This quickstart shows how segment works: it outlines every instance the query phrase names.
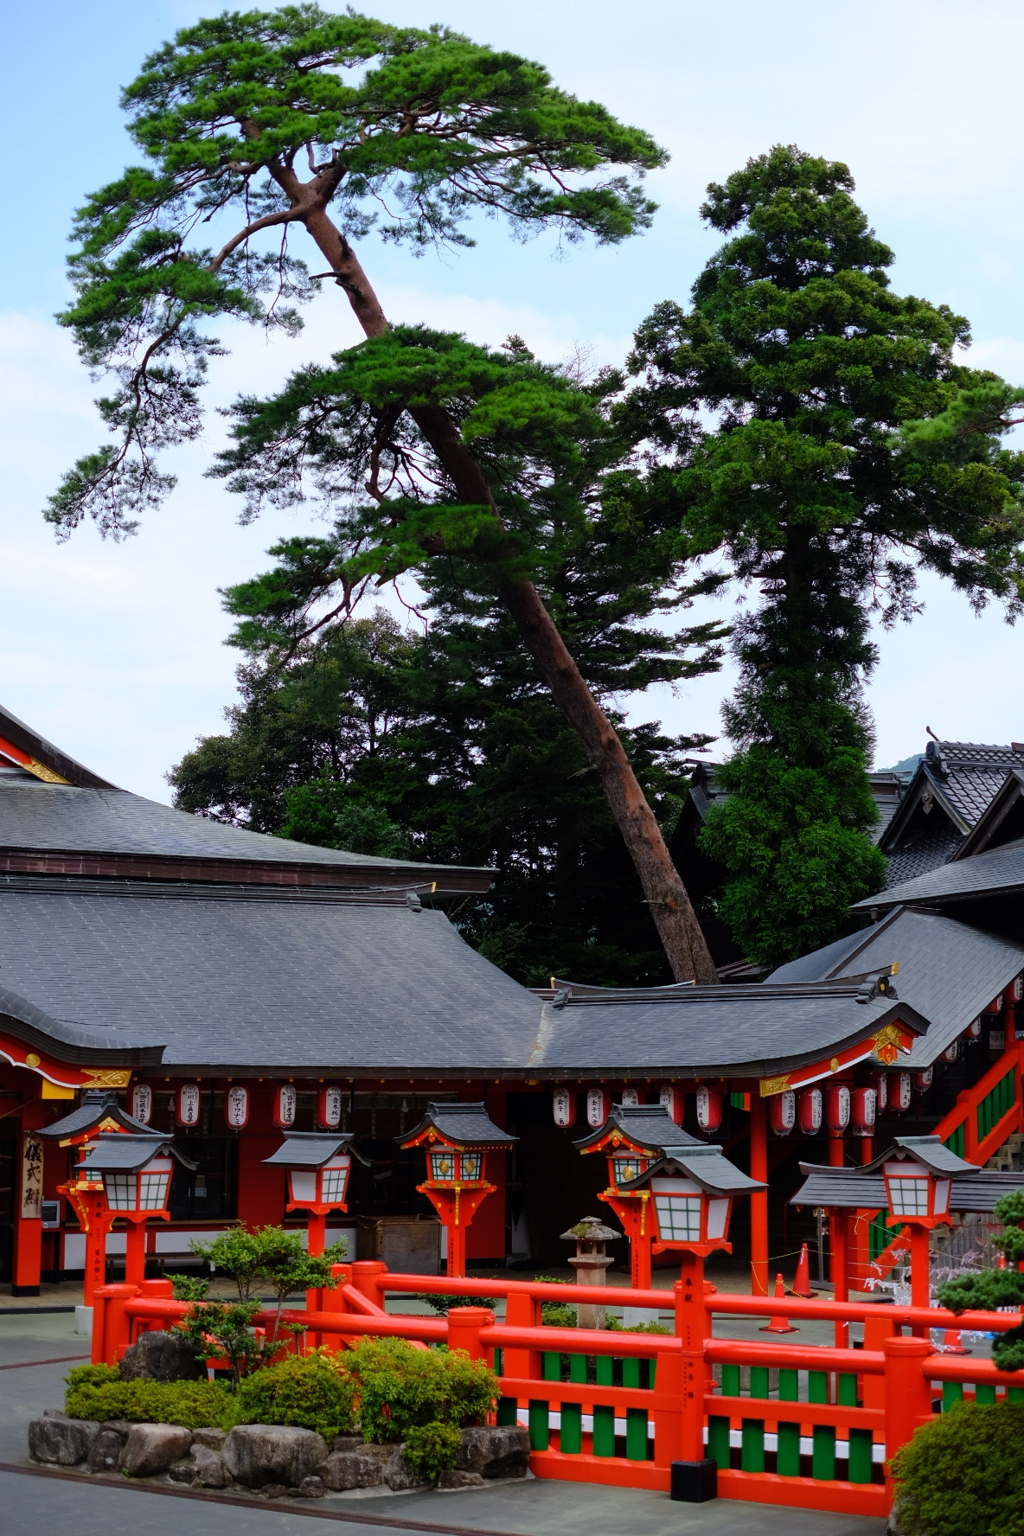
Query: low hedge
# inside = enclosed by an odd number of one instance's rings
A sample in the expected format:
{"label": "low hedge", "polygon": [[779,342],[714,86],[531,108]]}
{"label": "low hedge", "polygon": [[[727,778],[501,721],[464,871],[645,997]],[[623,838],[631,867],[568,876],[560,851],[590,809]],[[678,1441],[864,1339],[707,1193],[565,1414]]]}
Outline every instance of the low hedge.
{"label": "low hedge", "polygon": [[891,1460],[891,1473],[898,1482],[897,1496],[900,1528],[908,1536],[1024,1536],[1024,1401],[1004,1401],[995,1405],[960,1404],[918,1429],[909,1443]]}
{"label": "low hedge", "polygon": [[337,1435],[352,1429],[352,1401],[356,1382],[343,1368],[344,1357],[317,1351],[305,1356],[290,1358],[278,1364],[264,1367],[241,1381],[234,1400],[237,1423],[260,1423],[301,1427],[318,1431],[329,1442]]}
{"label": "low hedge", "polygon": [[230,1428],[235,1421],[233,1399],[225,1387],[209,1381],[158,1382],[141,1379],[123,1381],[115,1369],[105,1366],[87,1365],[72,1370],[67,1377],[66,1411],[71,1417],[97,1421],[117,1420],[174,1424],[193,1429],[204,1427]]}
{"label": "low hedge", "polygon": [[455,1467],[461,1442],[460,1431],[452,1425],[436,1422],[432,1422],[422,1426],[415,1426],[408,1431],[403,1451],[404,1458],[428,1481],[435,1483],[441,1472]]}
{"label": "low hedge", "polygon": [[498,1395],[498,1379],[484,1361],[471,1361],[465,1353],[442,1348],[422,1349],[400,1338],[377,1339],[366,1337],[342,1357],[345,1371],[354,1384],[353,1411],[365,1440],[378,1443],[406,1440],[411,1430],[436,1422],[458,1428],[483,1421]]}

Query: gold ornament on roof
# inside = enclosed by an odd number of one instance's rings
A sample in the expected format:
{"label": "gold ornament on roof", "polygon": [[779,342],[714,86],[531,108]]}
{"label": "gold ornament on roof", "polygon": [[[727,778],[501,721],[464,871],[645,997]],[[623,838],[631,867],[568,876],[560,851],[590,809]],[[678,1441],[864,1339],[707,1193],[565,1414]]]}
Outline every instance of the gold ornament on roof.
{"label": "gold ornament on roof", "polygon": [[760,1080],[760,1097],[764,1098],[777,1095],[790,1089],[790,1074],[785,1074],[780,1076],[772,1077]]}

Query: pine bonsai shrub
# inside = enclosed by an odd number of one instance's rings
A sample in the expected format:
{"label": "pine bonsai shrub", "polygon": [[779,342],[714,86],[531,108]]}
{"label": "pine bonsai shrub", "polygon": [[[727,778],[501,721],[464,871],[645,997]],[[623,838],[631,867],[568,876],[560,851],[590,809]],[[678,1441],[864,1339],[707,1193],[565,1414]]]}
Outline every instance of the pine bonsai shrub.
{"label": "pine bonsai shrub", "polygon": [[[1004,1195],[994,1206],[995,1218],[1005,1224],[1003,1232],[993,1239],[993,1246],[1004,1255],[1009,1267],[966,1274],[940,1284],[937,1289],[939,1304],[957,1312],[968,1310],[995,1310],[1002,1307],[1024,1307],[1024,1275],[1015,1267],[1024,1260],[1024,1191],[1018,1190]],[[1019,1326],[999,1334],[992,1343],[992,1359],[999,1369],[1006,1371],[1024,1370],[1024,1327]]]}
{"label": "pine bonsai shrub", "polygon": [[917,1430],[913,1437],[890,1462],[890,1471],[898,1483],[897,1508],[900,1529],[907,1536],[1021,1536],[1024,1531],[1024,1460],[1019,1451],[1024,1438],[1024,1402],[1005,1401],[996,1405],[960,1404]]}

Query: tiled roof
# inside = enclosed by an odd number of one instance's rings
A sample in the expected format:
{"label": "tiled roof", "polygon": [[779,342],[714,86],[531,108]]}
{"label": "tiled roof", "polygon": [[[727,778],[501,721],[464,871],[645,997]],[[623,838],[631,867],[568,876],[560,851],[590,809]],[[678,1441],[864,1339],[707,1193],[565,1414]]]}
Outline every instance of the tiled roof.
{"label": "tiled roof", "polygon": [[986,852],[946,864],[928,873],[865,898],[853,906],[854,911],[877,908],[886,909],[899,905],[940,904],[958,902],[984,895],[1024,890],[1024,840],[1017,840]]}
{"label": "tiled roof", "polygon": [[[789,1203],[795,1206],[886,1209],[884,1180],[881,1174],[857,1168],[838,1168],[802,1163],[799,1167],[806,1178]],[[989,1213],[1002,1196],[1021,1187],[1020,1173],[997,1172],[983,1169],[976,1175],[952,1180],[950,1210]]]}
{"label": "tiled roof", "polygon": [[887,874],[886,885],[890,888],[907,880],[916,878],[948,862],[964,841],[963,834],[949,820],[943,820],[939,825],[923,834],[908,840],[887,853]]}
{"label": "tiled roof", "polygon": [[897,961],[900,968],[895,980],[899,998],[931,1021],[927,1033],[916,1040],[909,1057],[902,1057],[899,1065],[922,1068],[932,1063],[1024,968],[1024,944],[1002,938],[940,914],[902,909],[861,932],[783,966],[767,977],[768,983],[826,982],[874,971]]}
{"label": "tiled roof", "polygon": [[574,1143],[583,1150],[602,1140],[610,1129],[617,1128],[634,1143],[648,1150],[660,1152],[669,1147],[681,1147],[685,1145],[707,1145],[680,1128],[662,1105],[614,1105],[603,1126]]}
{"label": "tiled roof", "polygon": [[396,1140],[403,1146],[411,1142],[422,1132],[432,1127],[458,1147],[480,1145],[511,1147],[518,1139],[497,1126],[490,1119],[483,1101],[477,1102],[444,1102],[430,1103],[424,1116],[418,1125]]}

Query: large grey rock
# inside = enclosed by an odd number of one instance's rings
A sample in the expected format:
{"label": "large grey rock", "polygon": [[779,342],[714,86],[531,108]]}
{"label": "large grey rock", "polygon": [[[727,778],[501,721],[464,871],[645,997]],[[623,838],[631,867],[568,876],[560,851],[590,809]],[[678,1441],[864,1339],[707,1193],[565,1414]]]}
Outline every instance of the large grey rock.
{"label": "large grey rock", "polygon": [[303,1479],[301,1485],[293,1491],[295,1497],[314,1498],[323,1498],[326,1493],[326,1487],[322,1478],[314,1474]]}
{"label": "large grey rock", "polygon": [[87,1462],[87,1470],[94,1474],[117,1472],[120,1466],[123,1449],[128,1435],[123,1436],[112,1427],[102,1426],[91,1448]]}
{"label": "large grey rock", "polygon": [[151,1423],[139,1423],[132,1426],[123,1450],[120,1469],[127,1477],[147,1477],[166,1471],[172,1464],[184,1456],[191,1446],[192,1432],[181,1426]]}
{"label": "large grey rock", "polygon": [[403,1453],[404,1445],[400,1444],[392,1447],[392,1453],[384,1464],[383,1473],[385,1484],[394,1491],[406,1491],[410,1489],[429,1486],[428,1481],[406,1459]]}
{"label": "large grey rock", "polygon": [[345,1453],[360,1451],[364,1444],[360,1435],[338,1435],[333,1441],[330,1448],[332,1453],[337,1452]]}
{"label": "large grey rock", "polygon": [[[366,1445],[356,1440],[357,1450],[334,1450],[319,1470],[319,1474],[328,1488],[334,1491],[345,1491],[358,1488],[381,1487],[384,1483],[384,1469],[390,1458],[393,1448],[386,1446]],[[339,1437],[347,1440],[351,1437]]]}
{"label": "large grey rock", "polygon": [[37,1461],[65,1466],[75,1465],[86,1459],[101,1429],[98,1422],[70,1418],[52,1411],[29,1423],[29,1454]]}
{"label": "large grey rock", "polygon": [[455,1469],[441,1471],[436,1485],[439,1491],[453,1491],[470,1487],[479,1487],[484,1486],[484,1479],[482,1474]]}
{"label": "large grey rock", "polygon": [[167,1471],[171,1480],[194,1487],[223,1488],[231,1485],[233,1479],[224,1464],[223,1458],[218,1452],[194,1441],[187,1457],[174,1463]]}
{"label": "large grey rock", "polygon": [[315,1432],[304,1428],[255,1424],[236,1426],[227,1437],[222,1452],[225,1466],[237,1481],[248,1487],[260,1488],[268,1484],[283,1484],[298,1488],[306,1477],[319,1473],[320,1468],[328,1459],[327,1445],[323,1438]]}
{"label": "large grey rock", "polygon": [[221,1451],[227,1437],[227,1432],[223,1429],[212,1427],[202,1427],[193,1430],[193,1447],[201,1446],[214,1451]]}
{"label": "large grey rock", "polygon": [[525,1477],[529,1467],[529,1435],[526,1427],[510,1425],[473,1427],[462,1430],[460,1446],[456,1461],[456,1470],[479,1473],[484,1479],[497,1479]]}
{"label": "large grey rock", "polygon": [[179,1334],[171,1332],[153,1331],[141,1334],[137,1342],[127,1349],[119,1364],[119,1373],[124,1380],[146,1379],[164,1382],[206,1379],[206,1366],[196,1358],[194,1347]]}

